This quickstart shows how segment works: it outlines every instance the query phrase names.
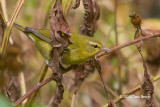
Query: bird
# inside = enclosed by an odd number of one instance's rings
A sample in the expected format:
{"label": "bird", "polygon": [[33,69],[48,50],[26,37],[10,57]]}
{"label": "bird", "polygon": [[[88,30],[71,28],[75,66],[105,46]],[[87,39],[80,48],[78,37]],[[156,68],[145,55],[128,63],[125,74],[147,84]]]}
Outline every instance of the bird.
{"label": "bird", "polygon": [[[74,65],[79,64],[93,57],[97,54],[102,51],[109,52],[111,52],[112,51],[108,48],[103,47],[101,43],[93,37],[85,36],[78,34],[76,34],[72,33],[71,38],[73,42],[73,44],[71,44],[67,47],[65,48],[63,53],[62,55],[61,62],[65,65]],[[50,38],[50,31],[46,29],[36,29],[28,27],[24,27],[18,24],[14,23],[14,27],[23,32],[34,44],[41,54],[46,60],[46,62],[48,62],[52,59],[51,58],[50,54],[52,49],[52,44],[51,46],[52,41]]]}

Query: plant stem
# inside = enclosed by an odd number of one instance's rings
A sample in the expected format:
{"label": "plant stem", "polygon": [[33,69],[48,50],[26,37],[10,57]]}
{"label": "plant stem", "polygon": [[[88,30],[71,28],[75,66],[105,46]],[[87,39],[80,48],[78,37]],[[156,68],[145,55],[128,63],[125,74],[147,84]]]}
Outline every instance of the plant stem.
{"label": "plant stem", "polygon": [[117,0],[114,0],[114,25],[115,35],[116,45],[118,45],[118,38],[117,25]]}
{"label": "plant stem", "polygon": [[10,21],[8,19],[7,9],[6,4],[6,0],[1,0],[0,4],[1,2],[2,12],[4,16],[5,22],[6,22]]}
{"label": "plant stem", "polygon": [[14,22],[15,22],[16,18],[17,17],[21,7],[22,7],[22,5],[24,1],[25,0],[19,0],[16,7],[15,11],[14,11],[12,16],[10,20],[7,24],[6,29],[5,29],[3,38],[2,43],[2,52],[1,50],[2,54],[3,56],[4,54],[6,49],[6,45],[7,46],[10,35],[11,30]]}
{"label": "plant stem", "polygon": [[[35,86],[23,96],[14,103],[15,107],[16,106],[22,102],[31,95],[38,90],[40,89],[38,88],[40,88],[46,84],[50,82],[55,78],[53,74],[52,76],[51,76],[45,80],[39,83]],[[74,68],[74,64],[73,66],[71,66],[64,70],[64,72],[62,72],[63,74],[69,71]],[[39,78],[39,80],[40,80],[40,79]]]}
{"label": "plant stem", "polygon": [[[150,39],[158,37],[160,37],[160,36],[159,32],[158,34],[152,34],[151,36],[147,36],[137,39],[134,40],[130,42],[125,43],[114,47],[110,49],[112,51],[110,53],[111,53],[115,51],[119,50],[123,48],[134,44],[142,40]],[[110,54],[103,51],[102,53],[101,51],[98,55],[97,53],[97,58],[99,58],[105,55]]]}
{"label": "plant stem", "polygon": [[[21,93],[21,95],[25,95],[26,91],[26,88],[25,79],[23,71],[20,71],[19,77],[20,81]],[[25,104],[27,100],[25,100],[22,104],[24,105]]]}
{"label": "plant stem", "polygon": [[76,93],[73,93],[71,105],[71,107],[74,107],[75,103]]}
{"label": "plant stem", "polygon": [[51,76],[47,79],[43,81],[40,83],[39,83],[29,91],[27,93],[14,103],[14,106],[16,106],[26,99],[27,98],[36,91],[40,88],[54,79],[54,76],[53,75]]}
{"label": "plant stem", "polygon": [[[45,62],[44,60],[44,62],[39,75],[38,82],[39,83],[43,81],[47,72],[48,68],[48,67]],[[28,107],[28,105],[31,106],[37,95],[38,91],[38,90],[33,94],[32,94],[31,98],[28,100],[27,105]]]}
{"label": "plant stem", "polygon": [[63,11],[65,17],[67,17],[67,16],[69,9],[71,6],[73,0],[66,0],[65,5]]}

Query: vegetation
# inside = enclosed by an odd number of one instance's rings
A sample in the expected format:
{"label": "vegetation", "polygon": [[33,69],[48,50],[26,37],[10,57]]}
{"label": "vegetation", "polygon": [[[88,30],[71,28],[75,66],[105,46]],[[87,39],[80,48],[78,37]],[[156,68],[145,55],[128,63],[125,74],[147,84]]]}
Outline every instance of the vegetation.
{"label": "vegetation", "polygon": [[[7,107],[20,105],[30,107],[49,107],[53,106],[66,107],[108,107],[123,107],[134,106],[138,107],[145,106],[147,107],[160,106],[159,82],[160,76],[159,71],[160,73],[160,24],[159,13],[160,1],[156,0],[76,0],[8,0],[0,0],[0,71],[0,88],[1,92],[0,97],[0,106]],[[79,34],[93,38],[101,42],[103,46],[110,49],[110,52],[102,51],[94,56],[79,64],[74,64],[70,66],[63,65],[61,59],[63,54],[68,46],[73,43],[71,34]],[[24,34],[13,27],[14,23],[15,23],[37,29],[48,29],[50,33],[51,47],[50,60],[47,66],[45,60],[34,45]],[[27,32],[35,34],[36,32],[29,31]],[[79,41],[80,44],[83,41]]]}

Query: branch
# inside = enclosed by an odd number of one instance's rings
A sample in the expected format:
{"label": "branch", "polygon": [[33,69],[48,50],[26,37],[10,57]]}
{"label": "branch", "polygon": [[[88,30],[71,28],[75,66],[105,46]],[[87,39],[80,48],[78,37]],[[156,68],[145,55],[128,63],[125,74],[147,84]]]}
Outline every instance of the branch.
{"label": "branch", "polygon": [[[23,96],[14,103],[14,106],[17,106],[18,105],[31,95],[38,90],[43,86],[51,81],[55,79],[55,75],[53,75],[51,76],[45,80],[39,83],[35,86]],[[63,74],[75,68],[76,66],[77,65],[73,65],[63,70],[65,72],[62,72]],[[41,81],[41,78],[38,80]],[[45,65],[45,67],[46,67],[46,66]],[[45,68],[44,67],[44,69],[45,69]]]}
{"label": "branch", "polygon": [[[134,40],[130,42],[125,43],[121,45],[116,46],[112,48],[111,47],[111,52],[109,53],[111,53],[118,50],[123,48],[134,44],[142,40],[150,39],[158,37],[160,37],[160,36],[159,32],[158,34],[152,34],[151,36],[147,36]],[[110,54],[108,53],[107,53],[103,51],[104,52],[100,52],[97,56],[97,58],[99,58],[105,55]]]}
{"label": "branch", "polygon": [[17,106],[19,104],[32,94],[40,88],[51,81],[55,78],[53,74],[52,76],[51,76],[47,79],[43,81],[40,83],[39,83],[29,91],[23,96],[14,103],[14,106]]}
{"label": "branch", "polygon": [[[132,94],[140,90],[141,88],[141,86],[139,84],[138,86],[130,91],[127,92],[114,100],[115,104],[116,103],[122,100],[122,98],[123,100],[125,96],[128,95]],[[152,82],[154,82],[160,79],[160,75],[157,76],[152,79]],[[108,107],[108,104],[107,104],[102,107]]]}
{"label": "branch", "polygon": [[[38,79],[38,83],[42,82],[44,79],[48,70],[48,67],[45,62],[44,62],[39,75]],[[31,106],[33,103],[33,102],[35,99],[38,93],[38,91],[37,91],[33,94],[32,95],[28,101],[27,104],[27,106]]]}

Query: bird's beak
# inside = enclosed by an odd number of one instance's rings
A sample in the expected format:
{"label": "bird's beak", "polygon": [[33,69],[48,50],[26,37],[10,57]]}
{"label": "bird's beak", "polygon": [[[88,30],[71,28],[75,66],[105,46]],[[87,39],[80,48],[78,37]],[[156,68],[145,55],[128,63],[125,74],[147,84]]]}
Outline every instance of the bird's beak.
{"label": "bird's beak", "polygon": [[112,52],[112,50],[108,48],[101,48],[103,52],[104,51],[107,53]]}

